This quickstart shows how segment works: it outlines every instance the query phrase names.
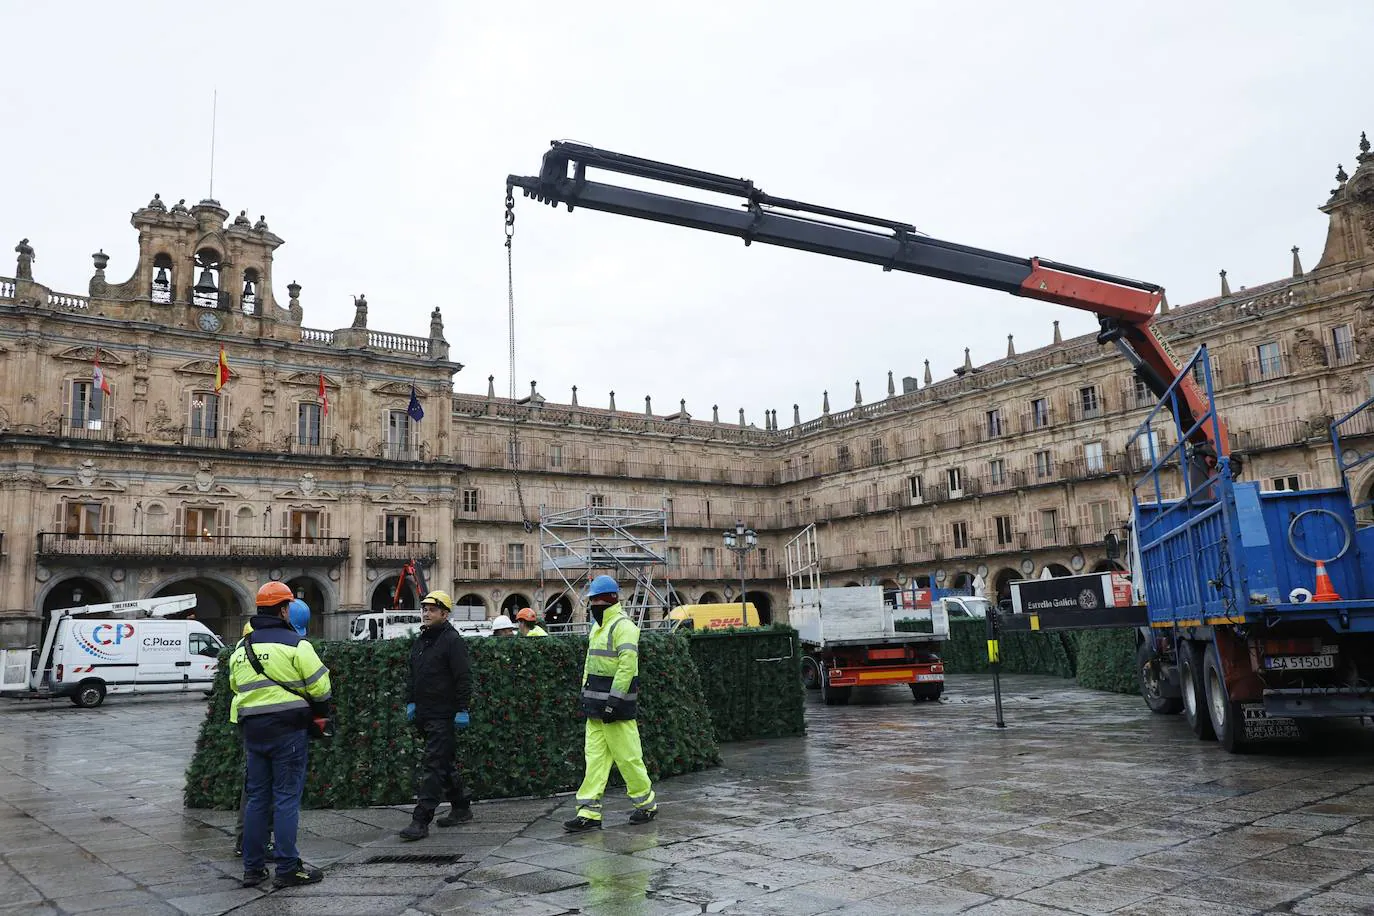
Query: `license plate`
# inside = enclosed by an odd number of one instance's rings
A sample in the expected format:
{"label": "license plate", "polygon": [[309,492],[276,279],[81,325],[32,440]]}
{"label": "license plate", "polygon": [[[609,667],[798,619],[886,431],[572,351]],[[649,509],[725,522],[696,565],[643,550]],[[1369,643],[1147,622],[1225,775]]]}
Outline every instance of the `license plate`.
{"label": "license plate", "polygon": [[1334,669],[1335,665],[1335,655],[1291,655],[1289,656],[1268,656],[1264,658],[1264,667],[1269,670],[1301,670]]}
{"label": "license plate", "polygon": [[941,674],[919,674],[916,678],[917,682],[943,682],[945,677]]}

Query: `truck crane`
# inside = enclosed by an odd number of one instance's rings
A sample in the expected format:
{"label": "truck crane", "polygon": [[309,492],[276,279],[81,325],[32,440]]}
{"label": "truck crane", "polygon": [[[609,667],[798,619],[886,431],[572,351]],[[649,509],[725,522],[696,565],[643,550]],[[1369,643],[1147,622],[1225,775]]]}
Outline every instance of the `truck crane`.
{"label": "truck crane", "polygon": [[[1100,575],[1066,577],[1077,596],[1025,602],[1011,628],[1073,629],[1128,625],[1137,627],[1136,667],[1146,705],[1157,714],[1184,712],[1194,734],[1236,752],[1252,742],[1300,737],[1311,719],[1374,716],[1374,561],[1374,526],[1358,524],[1346,472],[1374,457],[1341,450],[1340,427],[1374,405],[1374,398],[1330,426],[1342,487],[1262,493],[1257,483],[1240,483],[1241,457],[1230,453],[1226,426],[1216,411],[1206,347],[1182,363],[1152,325],[1165,291],[1160,286],[1034,257],[1022,258],[930,238],[913,225],[765,194],[754,182],[557,140],[544,155],[538,175],[507,177],[506,245],[513,232],[514,189],[543,204],[596,210],[830,256],[977,286],[1093,312],[1099,321],[1098,342],[1114,344],[1158,402],[1131,441],[1149,445],[1150,467],[1133,485],[1130,551],[1133,581],[1125,602]],[[599,172],[740,199],[738,208],[600,180]],[[1158,456],[1150,433],[1156,418],[1172,418],[1179,442]],[[1177,469],[1184,497],[1166,500],[1162,476]]]}

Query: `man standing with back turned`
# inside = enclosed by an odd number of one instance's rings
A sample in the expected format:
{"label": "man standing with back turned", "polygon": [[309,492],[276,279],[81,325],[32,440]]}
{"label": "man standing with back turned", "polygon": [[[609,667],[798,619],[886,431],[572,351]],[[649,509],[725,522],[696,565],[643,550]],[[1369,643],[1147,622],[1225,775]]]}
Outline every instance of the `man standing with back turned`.
{"label": "man standing with back turned", "polygon": [[636,723],[639,667],[638,654],[639,630],[621,609],[616,580],[603,574],[592,580],[587,595],[589,611],[596,624],[589,635],[581,698],[582,709],[587,718],[585,730],[585,776],[576,794],[578,808],[575,817],[562,825],[570,833],[602,828],[601,800],[613,762],[626,782],[627,792],[634,807],[628,822],[638,825],[653,821],[657,811],[656,798],[642,758],[641,742]]}
{"label": "man standing with back turned", "polygon": [[436,590],[427,594],[421,601],[422,626],[412,645],[406,709],[407,721],[415,723],[424,740],[423,773],[417,789],[417,802],[410,825],[399,832],[401,840],[414,841],[428,836],[430,822],[445,797],[452,804],[449,814],[436,821],[439,827],[448,827],[471,820],[472,814],[456,764],[455,728],[465,728],[469,725],[470,679],[469,655],[464,639],[448,621],[453,601],[446,592]]}
{"label": "man standing with back turned", "polygon": [[312,716],[328,716],[331,691],[329,673],[308,641],[302,638],[289,622],[293,592],[283,582],[271,581],[259,588],[251,629],[231,655],[229,680],[233,695],[230,718],[241,729],[247,760],[243,847],[244,887],[255,886],[267,880],[266,847],[269,822],[275,837],[276,874],[272,884],[279,888],[316,883],[324,877],[321,871],[302,862],[296,847],[300,804],[307,773],[309,733]]}

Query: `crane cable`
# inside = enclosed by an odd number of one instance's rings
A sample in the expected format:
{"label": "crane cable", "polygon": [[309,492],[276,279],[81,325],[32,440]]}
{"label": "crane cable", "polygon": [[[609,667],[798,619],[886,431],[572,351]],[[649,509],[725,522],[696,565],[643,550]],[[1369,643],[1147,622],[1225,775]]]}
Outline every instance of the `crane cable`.
{"label": "crane cable", "polygon": [[[515,220],[513,190],[508,184],[505,197],[504,242],[507,254],[508,294],[508,349],[509,371],[509,398],[512,412],[507,460],[510,466],[521,515],[521,521],[526,533],[532,532],[534,527],[527,510],[519,474],[520,457],[520,444],[518,432],[521,416],[516,403],[516,385],[515,362],[516,355],[515,334],[515,300],[513,282],[513,256],[512,245]],[[533,395],[529,406],[533,409]]]}

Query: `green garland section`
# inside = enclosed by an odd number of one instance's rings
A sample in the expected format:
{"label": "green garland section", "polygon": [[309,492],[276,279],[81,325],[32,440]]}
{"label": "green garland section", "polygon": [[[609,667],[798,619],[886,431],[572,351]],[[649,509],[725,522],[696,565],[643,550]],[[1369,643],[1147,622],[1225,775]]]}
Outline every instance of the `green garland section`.
{"label": "green garland section", "polygon": [[717,742],[804,735],[805,730],[804,711],[804,691],[800,677],[801,652],[795,629],[780,624],[767,628],[739,628],[694,633],[690,638],[691,654],[701,679]]}
{"label": "green garland section", "polygon": [[[1003,672],[1076,677],[1079,685],[1087,688],[1130,694],[1138,694],[1138,680],[1134,669],[1135,631],[1129,628],[1080,631],[1020,631],[1003,633],[1000,642]],[[950,635],[940,652],[948,674],[989,672],[986,623],[980,620],[958,619],[950,621]],[[929,632],[929,622],[920,620],[897,620],[898,631]]]}
{"label": "green garland section", "polygon": [[[550,637],[537,639],[469,639],[473,668],[472,724],[458,736],[459,758],[467,783],[478,798],[537,796],[575,789],[583,773],[583,720],[578,717],[578,696],[586,637]],[[404,720],[404,689],[411,640],[402,639],[377,642],[322,642],[316,648],[330,671],[337,711],[334,741],[312,744],[304,802],[306,808],[350,808],[411,803],[420,749],[414,730]],[[638,718],[647,769],[654,780],[719,764],[718,748],[688,639],[678,635],[644,634],[641,641],[641,693]],[[226,651],[187,775],[185,802],[188,807],[230,809],[237,807],[243,771],[243,754],[237,730],[228,723],[227,655]]]}

